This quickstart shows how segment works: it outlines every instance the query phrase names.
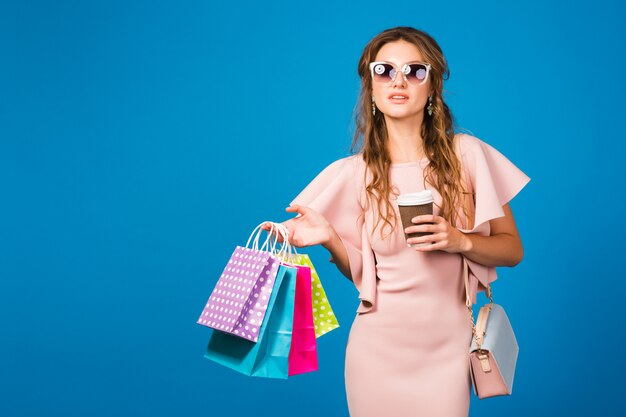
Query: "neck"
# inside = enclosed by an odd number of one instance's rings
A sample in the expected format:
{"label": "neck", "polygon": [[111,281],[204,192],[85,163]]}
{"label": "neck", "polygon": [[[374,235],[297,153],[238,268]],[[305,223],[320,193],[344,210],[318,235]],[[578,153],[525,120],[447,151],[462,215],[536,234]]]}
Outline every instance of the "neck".
{"label": "neck", "polygon": [[425,157],[423,146],[423,139],[421,135],[421,127],[423,119],[423,112],[412,118],[402,119],[385,118],[388,140],[387,145],[392,163],[396,163],[413,162],[418,161]]}

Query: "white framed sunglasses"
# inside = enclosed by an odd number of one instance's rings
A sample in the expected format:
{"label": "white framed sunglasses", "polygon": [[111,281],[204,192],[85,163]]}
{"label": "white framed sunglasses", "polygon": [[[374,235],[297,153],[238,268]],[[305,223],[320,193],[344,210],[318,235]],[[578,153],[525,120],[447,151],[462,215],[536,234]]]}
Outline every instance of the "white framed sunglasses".
{"label": "white framed sunglasses", "polygon": [[431,67],[429,63],[414,62],[412,63],[405,63],[400,70],[392,63],[383,61],[379,61],[370,63],[370,69],[373,82],[386,85],[391,85],[399,72],[401,72],[406,82],[411,84],[418,85],[424,84],[428,78]]}

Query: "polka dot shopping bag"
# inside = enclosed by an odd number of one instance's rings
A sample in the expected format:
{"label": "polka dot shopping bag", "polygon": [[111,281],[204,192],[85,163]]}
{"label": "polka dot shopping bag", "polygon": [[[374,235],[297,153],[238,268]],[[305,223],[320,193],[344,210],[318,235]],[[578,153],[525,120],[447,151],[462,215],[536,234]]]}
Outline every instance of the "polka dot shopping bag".
{"label": "polka dot shopping bag", "polygon": [[[291,359],[294,325],[294,314],[298,269],[291,265],[280,262],[274,282],[274,287],[268,301],[265,317],[257,333],[258,337],[256,342],[221,331],[213,331],[204,356],[205,358],[246,375],[258,377],[287,379],[291,372]],[[277,258],[283,259],[278,250]]]}
{"label": "polka dot shopping bag", "polygon": [[320,279],[308,255],[306,254],[295,254],[291,261],[294,265],[300,265],[309,267],[311,271],[312,308],[314,323],[315,334],[317,338],[339,327],[339,323],[333,311],[323,287]]}
{"label": "polka dot shopping bag", "polygon": [[271,246],[271,232],[259,249],[259,239],[262,233],[261,227],[265,222],[255,228],[251,234],[245,247],[237,246],[225,267],[197,322],[199,324],[255,342],[258,341],[259,331],[267,312],[269,301],[273,291],[280,263],[277,257],[276,242]]}

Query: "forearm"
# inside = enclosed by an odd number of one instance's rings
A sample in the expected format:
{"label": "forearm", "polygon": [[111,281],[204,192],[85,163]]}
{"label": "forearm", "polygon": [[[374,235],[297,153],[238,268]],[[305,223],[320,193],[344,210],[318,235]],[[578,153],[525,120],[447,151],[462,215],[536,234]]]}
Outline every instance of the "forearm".
{"label": "forearm", "polygon": [[487,266],[515,266],[523,259],[523,249],[521,241],[519,237],[506,233],[487,236],[483,236],[475,234],[464,234],[465,240],[465,244],[462,252],[468,259]]}
{"label": "forearm", "polygon": [[336,232],[332,227],[330,230],[330,236],[327,242],[323,243],[323,247],[325,247],[329,252],[331,256],[331,260],[337,267],[342,274],[352,281],[352,278],[347,251],[342,241]]}

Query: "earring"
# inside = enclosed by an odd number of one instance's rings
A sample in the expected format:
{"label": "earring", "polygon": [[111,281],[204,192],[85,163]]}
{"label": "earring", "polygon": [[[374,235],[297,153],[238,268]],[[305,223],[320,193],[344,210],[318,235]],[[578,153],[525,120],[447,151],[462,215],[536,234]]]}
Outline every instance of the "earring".
{"label": "earring", "polygon": [[429,103],[427,107],[427,111],[429,116],[432,116],[434,105],[433,107],[432,100],[432,94],[428,99]]}
{"label": "earring", "polygon": [[375,116],[376,112],[375,99],[373,95],[372,96],[372,115]]}

